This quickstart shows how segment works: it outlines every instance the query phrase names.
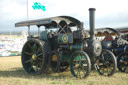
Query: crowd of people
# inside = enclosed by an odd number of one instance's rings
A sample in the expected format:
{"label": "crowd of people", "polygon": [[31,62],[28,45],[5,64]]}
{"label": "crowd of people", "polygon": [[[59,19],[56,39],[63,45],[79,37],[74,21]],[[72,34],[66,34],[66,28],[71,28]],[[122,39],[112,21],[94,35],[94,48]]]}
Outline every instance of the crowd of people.
{"label": "crowd of people", "polygon": [[4,36],[0,37],[0,56],[9,56],[20,55],[22,50],[23,45],[26,41],[26,38],[18,36],[19,37],[15,36]]}

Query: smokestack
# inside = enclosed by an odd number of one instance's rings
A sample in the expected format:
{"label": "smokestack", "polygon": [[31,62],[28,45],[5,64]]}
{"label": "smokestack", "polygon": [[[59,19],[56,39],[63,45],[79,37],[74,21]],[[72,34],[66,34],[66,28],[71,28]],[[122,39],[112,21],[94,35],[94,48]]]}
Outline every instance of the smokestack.
{"label": "smokestack", "polygon": [[93,8],[89,8],[89,17],[90,21],[89,19],[90,23],[89,21],[90,25],[90,39],[93,40],[94,39],[94,35],[95,23],[95,10],[97,9]]}

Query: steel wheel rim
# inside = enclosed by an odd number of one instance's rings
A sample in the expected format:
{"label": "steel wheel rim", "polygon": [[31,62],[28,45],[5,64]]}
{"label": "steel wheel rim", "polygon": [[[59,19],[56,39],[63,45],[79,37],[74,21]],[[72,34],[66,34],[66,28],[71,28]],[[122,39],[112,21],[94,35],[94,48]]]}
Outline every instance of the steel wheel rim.
{"label": "steel wheel rim", "polygon": [[114,73],[115,69],[115,61],[113,57],[109,51],[103,51],[101,55],[101,56],[98,57],[98,60],[96,64],[96,69],[100,75],[109,76],[110,76]]}
{"label": "steel wheel rim", "polygon": [[128,73],[128,54],[123,54],[123,55],[119,57],[118,62],[118,68],[120,71]]}
{"label": "steel wheel rim", "polygon": [[26,44],[26,47],[23,48],[22,53],[22,61],[24,68],[28,73],[35,74],[39,72],[41,68],[43,61],[43,55],[41,46],[38,42],[34,41],[31,41]]}
{"label": "steel wheel rim", "polygon": [[[73,75],[74,76],[77,78],[85,78],[89,73],[90,69],[89,68],[89,64],[88,59],[87,59],[85,54],[82,52],[77,52],[74,54],[73,55],[70,61],[70,68],[71,72]],[[91,65],[90,64],[90,66],[91,66]]]}

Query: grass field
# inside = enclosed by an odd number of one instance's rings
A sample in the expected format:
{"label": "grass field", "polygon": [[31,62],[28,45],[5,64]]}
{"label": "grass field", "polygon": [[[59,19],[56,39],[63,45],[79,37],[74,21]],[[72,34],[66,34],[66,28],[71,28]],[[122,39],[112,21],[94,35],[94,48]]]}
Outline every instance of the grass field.
{"label": "grass field", "polygon": [[20,56],[15,56],[13,57],[0,57],[0,85],[128,85],[128,74],[124,73],[122,73],[118,71],[111,77],[106,77],[98,75],[99,74],[95,71],[91,71],[91,72],[88,78],[84,79],[77,79],[75,78],[71,75],[69,70],[65,71],[67,72],[59,73],[54,73],[49,71],[47,74],[37,75],[38,76],[32,75],[30,75],[26,73],[22,67],[21,62]]}

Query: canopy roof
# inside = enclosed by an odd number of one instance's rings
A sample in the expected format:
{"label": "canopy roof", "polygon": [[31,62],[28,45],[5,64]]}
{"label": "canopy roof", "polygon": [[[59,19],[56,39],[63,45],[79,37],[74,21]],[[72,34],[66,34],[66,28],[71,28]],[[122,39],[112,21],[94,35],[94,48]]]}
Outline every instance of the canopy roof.
{"label": "canopy roof", "polygon": [[95,29],[96,33],[97,32],[96,36],[103,36],[112,35],[115,36],[113,35],[117,36],[118,35],[119,36],[120,35],[118,31],[113,28],[98,28],[100,29]]}
{"label": "canopy roof", "polygon": [[115,29],[121,33],[128,33],[128,27],[120,27]]}
{"label": "canopy roof", "polygon": [[64,21],[70,26],[77,26],[79,28],[83,28],[83,23],[78,20],[78,19],[68,16],[59,16],[55,17],[42,19],[30,20],[29,20],[16,23],[15,22],[15,27],[28,26],[34,25],[39,26],[45,26],[47,29],[52,27],[57,28],[59,23],[59,22],[63,20]]}

